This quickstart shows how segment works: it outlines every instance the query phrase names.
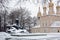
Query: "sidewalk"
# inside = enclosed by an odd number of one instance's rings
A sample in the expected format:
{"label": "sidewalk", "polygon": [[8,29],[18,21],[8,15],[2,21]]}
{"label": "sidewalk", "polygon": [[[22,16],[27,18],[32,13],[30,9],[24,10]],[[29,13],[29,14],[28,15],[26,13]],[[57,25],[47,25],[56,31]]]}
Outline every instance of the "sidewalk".
{"label": "sidewalk", "polygon": [[10,37],[10,34],[4,32],[0,32],[0,40],[5,40],[5,38]]}
{"label": "sidewalk", "polygon": [[[18,36],[10,36],[10,34],[4,32],[0,32],[0,40],[5,40],[5,38],[7,38],[10,40],[60,40],[60,33],[47,33],[46,32],[47,36],[22,36],[24,37],[20,36],[22,37]],[[11,39],[9,39],[10,37]],[[37,33],[36,32],[36,34],[37,34]],[[40,32],[40,34],[41,34],[41,33]],[[22,33],[22,35],[23,35],[23,34]],[[30,35],[31,35],[31,34],[30,33]],[[54,38],[54,36],[55,36],[55,37]]]}

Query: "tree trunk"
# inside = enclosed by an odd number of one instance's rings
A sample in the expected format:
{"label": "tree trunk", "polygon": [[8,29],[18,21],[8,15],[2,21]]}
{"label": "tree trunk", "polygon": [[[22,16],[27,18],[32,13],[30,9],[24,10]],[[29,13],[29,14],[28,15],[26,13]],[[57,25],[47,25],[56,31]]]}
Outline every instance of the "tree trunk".
{"label": "tree trunk", "polygon": [[6,30],[6,12],[4,15],[4,33]]}
{"label": "tree trunk", "polygon": [[30,26],[29,27],[29,33],[31,33]]}
{"label": "tree trunk", "polygon": [[1,15],[0,18],[0,33],[2,31],[1,28]]}

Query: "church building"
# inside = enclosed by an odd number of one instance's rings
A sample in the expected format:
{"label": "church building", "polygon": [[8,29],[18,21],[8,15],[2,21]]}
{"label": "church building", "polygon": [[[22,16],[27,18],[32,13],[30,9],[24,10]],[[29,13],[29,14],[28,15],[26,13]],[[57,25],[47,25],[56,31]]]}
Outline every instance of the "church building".
{"label": "church building", "polygon": [[31,32],[34,33],[59,33],[60,31],[60,9],[59,2],[58,0],[56,8],[56,12],[55,14],[54,7],[54,2],[53,4],[52,0],[50,0],[48,7],[49,9],[48,14],[47,16],[46,9],[47,11],[46,3],[43,7],[43,16],[42,13],[40,12],[40,8],[39,6],[39,10],[37,15],[39,27],[38,26],[35,28],[31,28]]}

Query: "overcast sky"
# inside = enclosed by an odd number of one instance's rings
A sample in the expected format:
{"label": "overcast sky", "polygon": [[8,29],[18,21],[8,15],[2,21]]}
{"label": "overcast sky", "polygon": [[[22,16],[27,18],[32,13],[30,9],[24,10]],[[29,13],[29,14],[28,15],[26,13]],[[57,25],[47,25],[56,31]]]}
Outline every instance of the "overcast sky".
{"label": "overcast sky", "polygon": [[[21,1],[20,3],[20,0],[10,0],[8,4],[7,3],[8,7],[12,8],[10,9],[14,8],[19,8],[19,6],[22,6],[23,8],[27,7],[25,8],[28,9],[32,14],[31,15],[32,17],[37,16],[38,10],[39,4],[40,6],[40,10],[43,15],[43,9],[42,8],[43,4],[42,6],[43,1],[42,0],[36,1],[38,0],[31,0],[24,2]],[[55,4],[56,6],[56,1],[58,0],[53,0],[54,6]],[[55,5],[54,7],[54,9],[55,9]],[[56,10],[53,11],[57,12],[56,11]],[[29,3],[29,1],[30,1],[30,2]],[[48,0],[48,2],[49,2],[49,1]],[[38,2],[38,3],[37,4],[37,2]]]}
{"label": "overcast sky", "polygon": [[[29,10],[31,10],[32,13],[32,16],[37,16],[37,13],[38,13],[38,8],[40,4],[40,10],[43,15],[43,10],[42,7],[43,5],[41,4],[41,0],[40,3],[35,3],[35,4],[27,5],[29,7]],[[57,0],[53,0],[54,5],[56,5],[56,2]],[[56,9],[55,6],[54,6],[54,9]],[[56,14],[56,10],[54,10]],[[42,2],[42,3],[44,3]],[[49,2],[49,1],[48,1]],[[48,10],[48,9],[47,9]],[[48,12],[48,11],[47,12]]]}

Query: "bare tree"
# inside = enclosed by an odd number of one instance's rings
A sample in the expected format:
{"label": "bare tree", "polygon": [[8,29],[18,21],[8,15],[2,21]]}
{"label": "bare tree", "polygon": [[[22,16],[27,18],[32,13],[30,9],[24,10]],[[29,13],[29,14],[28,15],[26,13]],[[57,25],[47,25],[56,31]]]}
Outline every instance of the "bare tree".
{"label": "bare tree", "polygon": [[31,14],[28,10],[21,8],[20,9],[16,9],[11,12],[11,14],[9,14],[9,19],[11,19],[12,24],[15,23],[16,17],[19,21],[19,24],[21,29],[26,29],[30,32],[31,32],[30,28],[34,26],[36,26],[37,18],[35,17],[32,18],[30,15]]}
{"label": "bare tree", "polygon": [[0,32],[1,30],[1,15],[0,17]]}
{"label": "bare tree", "polygon": [[37,24],[37,18],[35,17],[33,17],[33,26],[36,26]]}
{"label": "bare tree", "polygon": [[32,22],[32,17],[30,15],[26,20],[26,24],[29,32],[31,32],[31,30],[30,30],[32,26],[33,20]]}
{"label": "bare tree", "polygon": [[[5,32],[6,28],[6,16],[7,12],[6,8],[7,8],[4,4],[5,0],[0,0],[0,14],[1,18],[5,21],[2,21],[5,23],[1,24],[5,26],[3,26],[4,28],[3,29]],[[1,16],[2,15],[4,16]],[[0,24],[0,26],[1,26],[1,25]]]}
{"label": "bare tree", "polygon": [[29,11],[22,8],[18,9],[17,9],[11,12],[10,17],[11,21],[12,19],[12,24],[14,20],[14,24],[16,19],[17,17],[18,19],[20,24],[19,24],[22,29],[26,28],[25,27],[26,21],[29,16],[30,16],[30,12]]}

